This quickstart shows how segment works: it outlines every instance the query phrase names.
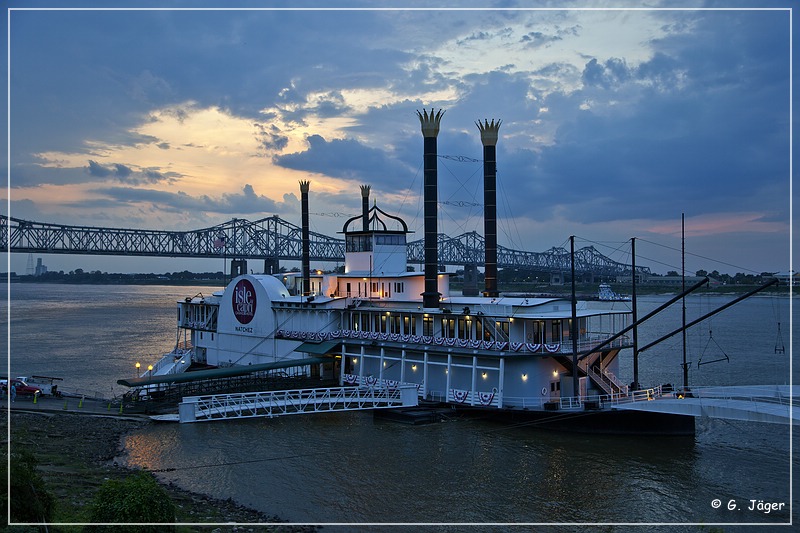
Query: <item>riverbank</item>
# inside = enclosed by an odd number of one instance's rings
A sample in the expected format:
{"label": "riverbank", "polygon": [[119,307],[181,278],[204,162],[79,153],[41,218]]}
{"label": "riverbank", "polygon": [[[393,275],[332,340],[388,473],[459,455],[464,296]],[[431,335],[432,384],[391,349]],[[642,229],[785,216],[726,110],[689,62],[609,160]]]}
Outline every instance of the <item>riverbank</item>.
{"label": "riverbank", "polygon": [[[117,459],[124,454],[122,437],[151,423],[147,418],[98,416],[65,412],[23,412],[11,410],[11,437],[13,445],[27,448],[38,460],[38,469],[46,485],[57,501],[53,523],[81,523],[87,520],[87,509],[100,485],[107,479],[121,479],[134,472],[120,465]],[[282,525],[279,517],[266,515],[258,511],[241,506],[230,500],[219,500],[184,490],[170,483],[163,484],[176,508],[176,518],[179,523],[186,524],[178,527],[177,532],[204,531],[253,531],[256,527],[247,524],[276,524],[258,527],[258,531],[302,532],[315,531],[317,528]],[[74,527],[53,526],[50,531],[75,531]],[[4,430],[8,420],[3,417],[2,425]]]}

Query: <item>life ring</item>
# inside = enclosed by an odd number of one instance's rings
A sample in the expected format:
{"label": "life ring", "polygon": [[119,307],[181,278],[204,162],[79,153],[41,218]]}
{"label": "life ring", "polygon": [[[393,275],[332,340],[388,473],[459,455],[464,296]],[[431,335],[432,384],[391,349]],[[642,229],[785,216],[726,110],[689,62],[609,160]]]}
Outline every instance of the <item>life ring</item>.
{"label": "life ring", "polygon": [[547,393],[547,388],[545,387],[543,387],[541,391],[542,396],[545,396]]}

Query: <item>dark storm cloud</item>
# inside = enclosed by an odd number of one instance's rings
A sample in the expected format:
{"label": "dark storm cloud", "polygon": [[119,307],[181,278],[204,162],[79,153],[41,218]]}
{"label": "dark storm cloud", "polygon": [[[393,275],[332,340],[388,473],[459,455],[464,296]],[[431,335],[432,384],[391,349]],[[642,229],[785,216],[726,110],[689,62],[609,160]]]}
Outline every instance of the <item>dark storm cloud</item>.
{"label": "dark storm cloud", "polygon": [[[572,93],[550,93],[541,104],[549,108],[548,116],[560,118],[553,143],[538,148],[535,152],[498,154],[498,176],[514,183],[510,203],[516,206],[515,213],[540,220],[548,219],[552,206],[558,206],[567,217],[583,223],[637,218],[664,219],[684,210],[696,213],[763,210],[788,218],[785,202],[778,200],[788,195],[788,60],[787,33],[757,17],[750,28],[751,14],[722,14],[730,23],[721,25],[715,14],[700,18],[696,35],[669,38],[650,60],[631,68],[624,58],[588,59],[582,74],[583,88]],[[756,28],[772,46],[753,43]],[[732,36],[729,28],[740,30]]]}
{"label": "dark storm cloud", "polygon": [[134,204],[152,204],[160,210],[176,213],[189,212],[198,212],[228,215],[254,215],[258,217],[285,212],[294,212],[294,206],[274,201],[265,196],[256,194],[252,185],[248,184],[243,187],[241,194],[222,194],[219,198],[214,198],[207,195],[193,196],[182,191],[174,192],[138,188],[122,187],[97,188],[91,192],[101,195],[105,198],[87,200],[73,203],[70,207],[95,207],[107,205]]}
{"label": "dark storm cloud", "polygon": [[253,123],[257,131],[257,137],[262,147],[269,153],[273,153],[284,149],[288,144],[288,138],[286,135],[282,134],[279,128],[273,124],[268,126],[268,125],[257,123]]}
{"label": "dark storm cloud", "polygon": [[384,151],[367,147],[355,140],[350,139],[326,141],[322,136],[312,135],[307,139],[309,146],[307,151],[275,157],[274,161],[277,165],[296,170],[319,173],[334,177],[385,186],[397,183],[397,179],[406,172],[405,166],[400,164]]}
{"label": "dark storm cloud", "polygon": [[112,177],[117,179],[122,182],[133,184],[158,183],[164,181],[173,181],[180,177],[178,174],[171,172],[163,173],[156,169],[143,169],[135,171],[126,165],[118,163],[114,163],[110,165],[102,165],[93,160],[89,160],[85,171],[91,176],[99,178],[107,178]]}

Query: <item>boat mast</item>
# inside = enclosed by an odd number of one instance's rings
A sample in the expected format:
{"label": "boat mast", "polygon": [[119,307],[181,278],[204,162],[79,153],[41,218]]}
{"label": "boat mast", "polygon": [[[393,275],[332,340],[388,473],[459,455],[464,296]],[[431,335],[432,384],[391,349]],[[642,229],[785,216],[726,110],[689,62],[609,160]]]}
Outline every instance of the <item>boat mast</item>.
{"label": "boat mast", "polygon": [[[685,294],[682,300],[682,350],[683,360],[682,364],[683,370],[683,388],[684,390],[688,389],[688,373],[687,352],[686,347],[687,343],[686,330],[686,309]],[[681,243],[682,277],[682,289],[685,290],[685,230],[684,213],[682,213],[681,222],[681,227],[682,231],[681,236]]]}
{"label": "boat mast", "polygon": [[573,397],[577,398],[579,396],[578,373],[578,359],[577,318],[576,280],[575,277],[575,256],[574,236],[570,236],[571,272],[571,320],[570,335],[572,339],[572,346],[573,386]]}
{"label": "boat mast", "polygon": [[640,353],[665,340],[670,338],[683,330],[684,334],[690,328],[706,319],[711,317],[740,302],[769,287],[778,283],[778,279],[774,279],[748,292],[696,319],[671,332],[664,335],[656,340],[651,342],[639,350]]}
{"label": "boat mast", "polygon": [[633,390],[639,390],[639,377],[638,358],[639,354],[638,345],[638,329],[637,294],[636,290],[637,286],[636,273],[636,268],[635,237],[631,239],[631,248],[632,290],[632,311],[633,331],[632,335],[633,343]]}

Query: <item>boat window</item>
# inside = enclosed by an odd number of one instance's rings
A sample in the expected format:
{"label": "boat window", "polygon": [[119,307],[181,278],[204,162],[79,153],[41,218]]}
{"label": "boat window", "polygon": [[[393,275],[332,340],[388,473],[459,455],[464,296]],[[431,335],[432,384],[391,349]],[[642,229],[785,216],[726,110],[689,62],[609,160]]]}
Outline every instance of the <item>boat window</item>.
{"label": "boat window", "polygon": [[441,328],[442,332],[442,337],[450,338],[454,338],[456,333],[455,326],[455,319],[451,318],[442,318]]}
{"label": "boat window", "polygon": [[403,316],[403,335],[416,335],[416,317],[414,316],[408,317],[410,316]]}
{"label": "boat window", "polygon": [[525,333],[525,342],[532,343],[542,343],[543,341],[541,334],[543,330],[543,322],[536,320],[529,321],[525,321],[524,325]]}
{"label": "boat window", "polygon": [[550,339],[552,343],[557,343],[561,342],[561,320],[553,320],[551,324],[551,339]]}
{"label": "boat window", "polygon": [[371,235],[354,235],[346,237],[346,252],[357,252],[372,251],[372,242]]}
{"label": "boat window", "polygon": [[458,321],[458,337],[462,339],[471,339],[471,329],[472,319],[463,319],[459,318]]}
{"label": "boat window", "polygon": [[375,241],[376,245],[400,245],[405,244],[405,235],[375,235]]}
{"label": "boat window", "polygon": [[433,317],[423,317],[423,336],[433,336]]}
{"label": "boat window", "polygon": [[509,321],[498,321],[494,323],[496,328],[498,340],[507,341],[509,340]]}

